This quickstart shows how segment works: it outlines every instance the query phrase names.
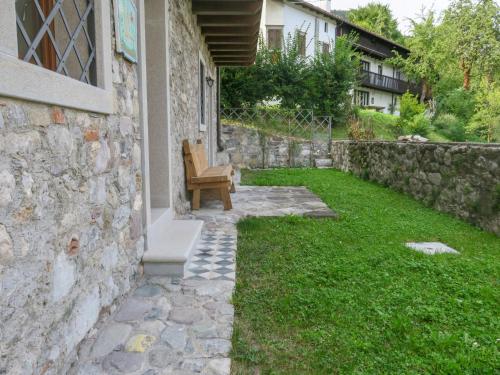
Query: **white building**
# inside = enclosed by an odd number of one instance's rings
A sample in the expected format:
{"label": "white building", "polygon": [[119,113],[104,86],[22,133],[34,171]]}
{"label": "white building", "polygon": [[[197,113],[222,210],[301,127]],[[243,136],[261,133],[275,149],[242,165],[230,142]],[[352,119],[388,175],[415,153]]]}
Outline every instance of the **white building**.
{"label": "white building", "polygon": [[409,53],[408,49],[394,42],[360,27],[332,13],[331,8],[331,1],[319,1],[317,6],[301,0],[264,0],[261,21],[261,32],[265,41],[269,47],[281,49],[288,38],[297,35],[299,47],[305,57],[312,57],[315,53],[329,51],[333,48],[336,37],[354,32],[358,35],[357,50],[362,53],[362,64],[360,68],[363,72],[360,84],[353,92],[353,101],[360,106],[386,113],[399,113],[400,96],[408,90],[417,93],[416,87],[408,82],[404,74],[385,60],[394,56],[394,50],[404,57]]}
{"label": "white building", "polygon": [[297,2],[296,1],[264,0],[261,21],[261,32],[266,43],[273,48],[281,48],[288,39],[296,35],[300,44],[299,48],[305,56],[309,57],[320,51],[327,51],[332,50],[336,35],[336,20],[323,10],[317,7],[311,6],[307,3]]}

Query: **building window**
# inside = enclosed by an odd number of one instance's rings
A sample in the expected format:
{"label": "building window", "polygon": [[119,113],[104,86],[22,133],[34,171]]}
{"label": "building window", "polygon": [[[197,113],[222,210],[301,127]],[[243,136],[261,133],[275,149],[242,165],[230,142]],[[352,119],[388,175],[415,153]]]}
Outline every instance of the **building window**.
{"label": "building window", "polygon": [[63,1],[49,0],[15,0],[18,47],[18,54],[20,59],[92,85],[97,86],[96,69],[95,29],[94,16],[94,1],[86,0]]}
{"label": "building window", "polygon": [[396,79],[401,80],[401,72],[398,70],[396,70],[395,77]]}
{"label": "building window", "polygon": [[381,75],[383,74],[383,69],[382,65],[378,65],[378,74]]}
{"label": "building window", "polygon": [[328,24],[326,21],[324,24],[324,32],[327,33],[328,33]]}
{"label": "building window", "polygon": [[267,36],[268,48],[274,50],[281,50],[282,46],[283,35],[283,31],[281,27],[268,27],[267,32]]}
{"label": "building window", "polygon": [[322,45],[322,51],[324,55],[328,55],[330,52],[330,44],[328,43],[323,42]]}
{"label": "building window", "polygon": [[299,31],[296,36],[297,38],[297,50],[299,55],[304,56],[306,55],[306,33],[304,32]]}
{"label": "building window", "polygon": [[362,60],[361,61],[361,65],[362,71],[368,71],[366,72],[370,71],[370,62]]}
{"label": "building window", "polygon": [[199,70],[199,108],[200,114],[199,112],[200,124],[200,129],[204,127],[205,125],[206,108],[205,87],[205,66],[201,60],[200,59]]}
{"label": "building window", "polygon": [[369,104],[369,92],[366,91],[356,90],[354,92],[354,102],[356,105],[363,106],[368,106]]}

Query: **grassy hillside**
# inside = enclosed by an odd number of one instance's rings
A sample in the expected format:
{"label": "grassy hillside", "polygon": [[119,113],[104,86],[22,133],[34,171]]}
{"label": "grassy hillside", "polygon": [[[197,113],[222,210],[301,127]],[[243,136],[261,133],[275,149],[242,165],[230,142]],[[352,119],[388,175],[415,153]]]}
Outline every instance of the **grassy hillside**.
{"label": "grassy hillside", "polygon": [[[389,141],[396,140],[397,136],[394,130],[398,117],[394,115],[386,114],[370,110],[360,110],[359,114],[363,128],[372,128],[375,135],[375,140],[385,140]],[[333,132],[333,139],[340,140],[349,139],[349,129],[347,123],[345,125],[334,127]],[[448,142],[449,140],[445,137],[431,130],[426,136],[429,140],[439,142]]]}
{"label": "grassy hillside", "polygon": [[[397,134],[395,131],[398,116],[378,112],[370,110],[360,110],[359,114],[361,122],[363,128],[369,128],[373,129],[376,140],[381,140],[392,141],[397,140]],[[228,125],[245,127],[258,130],[264,134],[269,135],[289,136],[289,124],[278,116],[268,118],[256,116],[255,118],[249,117],[243,120],[239,119],[230,119],[222,117],[222,124]],[[339,126],[333,126],[332,133],[334,140],[345,140],[349,139],[349,124],[343,124]],[[301,128],[300,126],[294,126],[293,136],[300,138],[306,138],[310,137],[310,130]],[[428,140],[439,142],[449,142],[447,138],[431,130],[427,135]]]}

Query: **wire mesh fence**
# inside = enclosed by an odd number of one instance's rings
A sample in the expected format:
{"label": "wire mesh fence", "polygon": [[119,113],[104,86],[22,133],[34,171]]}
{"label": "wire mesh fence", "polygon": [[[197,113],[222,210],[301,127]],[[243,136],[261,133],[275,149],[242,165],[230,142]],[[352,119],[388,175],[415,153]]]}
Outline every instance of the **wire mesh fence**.
{"label": "wire mesh fence", "polygon": [[314,114],[313,110],[305,109],[301,109],[293,110],[269,107],[255,107],[253,108],[225,108],[221,109],[221,122],[225,125],[233,125],[246,127],[258,130],[263,136],[279,136],[288,137],[289,155],[289,166],[295,166],[293,161],[297,150],[297,144],[308,144],[309,154],[308,166],[314,166],[314,159],[328,157],[329,155],[332,138],[332,116],[318,116]]}

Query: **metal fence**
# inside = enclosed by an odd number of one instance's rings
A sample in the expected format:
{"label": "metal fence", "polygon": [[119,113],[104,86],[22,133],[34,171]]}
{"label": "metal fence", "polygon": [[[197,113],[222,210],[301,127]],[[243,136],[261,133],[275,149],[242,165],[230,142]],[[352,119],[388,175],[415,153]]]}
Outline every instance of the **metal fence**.
{"label": "metal fence", "polygon": [[[325,158],[329,156],[329,152],[332,139],[332,116],[319,116],[314,114],[313,110],[306,109],[292,110],[269,107],[256,107],[252,108],[225,108],[221,109],[221,120],[223,124],[244,126],[254,128],[261,132],[262,134],[272,136],[281,136],[289,138],[289,147],[295,147],[297,143],[308,144],[310,151],[310,166],[314,165],[314,158]],[[294,152],[290,150],[291,155]]]}

